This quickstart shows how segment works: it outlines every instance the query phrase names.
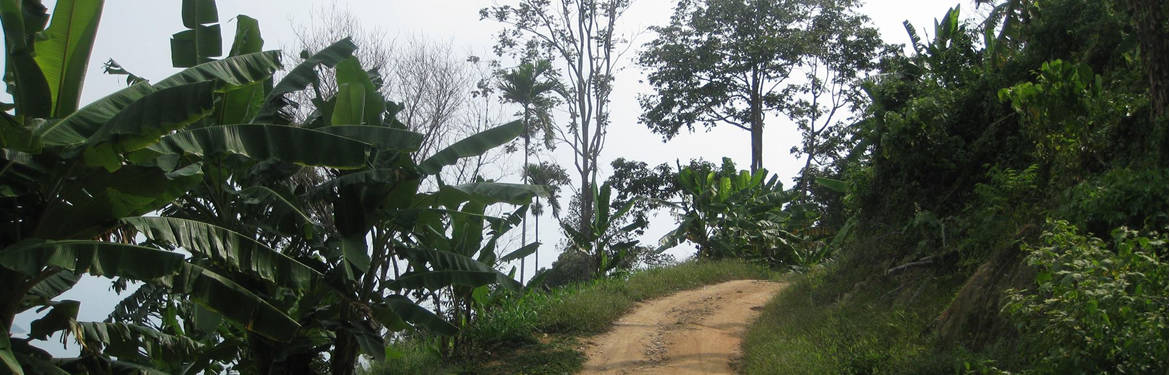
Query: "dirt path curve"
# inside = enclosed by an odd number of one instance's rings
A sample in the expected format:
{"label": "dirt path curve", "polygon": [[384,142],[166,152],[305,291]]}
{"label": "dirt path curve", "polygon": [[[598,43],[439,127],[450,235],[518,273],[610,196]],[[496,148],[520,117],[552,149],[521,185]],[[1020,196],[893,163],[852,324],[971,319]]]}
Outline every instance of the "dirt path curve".
{"label": "dirt path curve", "polygon": [[612,331],[587,339],[585,351],[588,359],[581,374],[734,374],[733,364],[740,358],[740,339],[747,327],[758,315],[762,307],[784,285],[776,282],[753,280],[736,280],[708,286],[641,303],[629,314],[617,321]]}

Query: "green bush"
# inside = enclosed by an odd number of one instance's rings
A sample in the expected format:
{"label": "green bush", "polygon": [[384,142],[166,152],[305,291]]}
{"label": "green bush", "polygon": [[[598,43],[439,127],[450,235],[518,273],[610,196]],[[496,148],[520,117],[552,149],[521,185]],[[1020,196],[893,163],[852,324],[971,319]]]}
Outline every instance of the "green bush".
{"label": "green bush", "polygon": [[1167,373],[1167,278],[1166,235],[1152,239],[1121,227],[1114,231],[1112,244],[1094,237],[1078,234],[1075,227],[1065,221],[1049,221],[1049,230],[1042,235],[1044,246],[1034,247],[1025,246],[1028,264],[1038,268],[1035,291],[1009,290],[1004,312],[1017,323],[1035,359],[1035,371],[1044,373]]}

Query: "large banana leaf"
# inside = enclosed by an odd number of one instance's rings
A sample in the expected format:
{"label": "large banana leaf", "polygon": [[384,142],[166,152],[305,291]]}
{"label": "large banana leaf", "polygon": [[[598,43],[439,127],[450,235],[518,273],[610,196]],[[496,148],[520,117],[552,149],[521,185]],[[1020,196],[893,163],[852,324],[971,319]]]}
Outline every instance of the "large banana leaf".
{"label": "large banana leaf", "polygon": [[415,205],[424,207],[445,206],[452,209],[465,202],[474,200],[486,204],[502,203],[517,204],[526,204],[533,197],[537,195],[546,195],[547,191],[539,186],[533,185],[487,182],[480,182],[458,185],[444,185],[436,192],[422,195],[416,200]]}
{"label": "large banana leaf", "polygon": [[507,262],[520,259],[528,256],[535,252],[539,248],[540,244],[539,242],[535,242],[524,246],[505,255],[498,260],[501,262]]}
{"label": "large banana leaf", "polygon": [[34,133],[39,136],[45,145],[70,145],[84,143],[94,132],[124,109],[141,98],[155,91],[154,87],[144,82],[135,84],[93,102],[70,114],[57,122],[45,122],[46,126],[38,127]]}
{"label": "large banana leaf", "polygon": [[49,276],[32,286],[22,302],[21,306],[21,310],[34,306],[47,304],[53,299],[73,287],[78,282],[79,277],[76,273],[68,271],[58,271]]}
{"label": "large banana leaf", "polygon": [[459,159],[467,157],[478,156],[491,149],[511,141],[523,133],[524,125],[522,121],[514,121],[507,124],[492,128],[463,139],[440,151],[423,161],[419,166],[421,170],[428,174],[437,174],[445,166],[455,164]]}
{"label": "large banana leaf", "polygon": [[[14,0],[2,0],[0,4],[0,23],[2,23],[5,36],[7,57],[5,76],[11,76],[15,82],[15,86],[11,93],[16,106],[16,115],[25,117],[46,118],[50,117],[52,109],[52,98],[48,83],[35,60],[32,46],[28,45],[32,33],[40,30],[43,25],[36,22],[26,26],[25,22],[30,20],[25,19],[26,12],[22,7],[22,1]],[[33,27],[30,31],[28,26]]]}
{"label": "large banana leaf", "polygon": [[378,169],[369,169],[342,175],[315,186],[308,189],[304,195],[311,200],[321,199],[332,195],[339,189],[350,186],[356,186],[385,185],[394,184],[407,179],[417,178],[408,172],[395,168],[382,168]]}
{"label": "large banana leaf", "polygon": [[375,318],[392,330],[406,328],[401,326],[401,321],[413,323],[417,327],[422,327],[435,332],[446,335],[453,335],[458,333],[458,328],[449,323],[429,310],[421,307],[403,296],[395,295],[385,298],[383,303],[370,306]]}
{"label": "large banana leaf", "polygon": [[150,149],[163,153],[203,156],[218,154],[237,154],[257,160],[276,159],[304,165],[325,166],[342,169],[350,169],[364,167],[369,146],[359,141],[315,130],[289,126],[250,124],[236,125],[212,126],[181,131],[163,138]]}
{"label": "large banana leaf", "polygon": [[31,322],[28,335],[31,338],[38,340],[46,340],[48,336],[55,332],[68,329],[76,320],[80,305],[80,301],[72,300],[64,300],[51,302],[52,308],[45,316]]}
{"label": "large banana leaf", "polygon": [[181,196],[203,180],[201,166],[196,163],[169,172],[158,168],[129,165],[122,167],[113,173],[92,169],[87,173],[78,173],[76,182],[62,185],[59,198],[64,204],[51,205],[43,214],[34,232],[35,238],[91,238],[108,229],[108,224],[122,217],[139,216],[158,209]]}
{"label": "large banana leaf", "polygon": [[447,286],[454,285],[474,287],[496,283],[511,290],[520,290],[522,286],[518,282],[494,269],[467,256],[447,251],[433,250],[427,252],[426,257],[431,266],[432,270],[423,270],[408,272],[390,284],[390,288],[401,289],[418,289],[425,288],[434,290]]}
{"label": "large banana leaf", "polygon": [[487,204],[497,203],[522,204],[526,204],[534,197],[538,195],[543,196],[547,196],[547,192],[543,187],[535,185],[504,183],[482,182],[448,186],[451,189],[464,193],[469,200],[473,200]]}
{"label": "large banana leaf", "polygon": [[154,361],[175,363],[183,362],[198,355],[204,345],[187,337],[166,334],[151,328],[132,324],[97,322],[76,322],[76,335],[79,342],[86,351],[118,357],[123,360]]}
{"label": "large banana leaf", "polygon": [[52,22],[35,44],[36,54],[35,59],[45,78],[53,99],[52,115],[57,118],[72,113],[77,109],[91,51],[100,19],[104,1],[100,0],[58,0],[53,11]]}
{"label": "large banana leaf", "polygon": [[322,276],[319,272],[279,252],[236,232],[214,225],[193,220],[165,217],[133,217],[120,220],[121,222],[132,226],[148,239],[158,242],[173,244],[193,253],[203,254],[214,261],[228,265],[235,270],[246,273],[282,286],[301,290],[308,289],[313,279]]}
{"label": "large banana leaf", "polygon": [[261,52],[264,41],[261,36],[258,21],[254,18],[242,14],[235,17],[236,25],[236,34],[230,51],[228,56],[236,56],[244,54]]}
{"label": "large banana leaf", "polygon": [[380,125],[385,107],[385,102],[372,81],[369,74],[362,68],[356,57],[351,56],[339,62],[335,68],[335,75],[338,88],[338,93],[330,124]]}
{"label": "large banana leaf", "polygon": [[259,82],[271,77],[272,73],[281,68],[280,57],[281,51],[266,51],[228,57],[224,59],[203,63],[184,70],[160,81],[154,85],[156,89],[161,89],[210,80],[222,82],[232,86],[240,86],[255,82]]}
{"label": "large banana leaf", "polygon": [[238,194],[249,199],[244,203],[252,203],[265,202],[281,211],[287,211],[287,213],[295,215],[299,220],[305,224],[313,226],[320,225],[312,219],[298,206],[279,193],[265,186],[252,186],[239,191]]}
{"label": "large banana leaf", "polygon": [[86,141],[85,160],[88,165],[103,166],[110,171],[114,171],[121,167],[121,158],[119,154],[137,150],[154,143],[163,135],[191,124],[210,114],[213,108],[213,91],[216,85],[211,81],[204,81],[187,85],[177,86],[160,90],[149,94],[128,106],[99,128]]}
{"label": "large banana leaf", "polygon": [[0,251],[0,265],[32,276],[38,275],[44,267],[53,266],[78,273],[85,272],[95,275],[110,277],[123,277],[139,280],[145,280],[164,276],[179,270],[183,262],[183,255],[145,247],[117,243],[83,240],[66,240],[64,241],[28,241],[11,246]]}
{"label": "large banana leaf", "polygon": [[323,65],[327,67],[332,67],[342,60],[350,56],[357,47],[349,38],[345,38],[317,52],[295,67],[282,79],[276,84],[265,99],[261,112],[254,121],[260,123],[276,121],[276,115],[286,103],[283,99],[284,95],[305,89],[310,84],[319,80],[316,70],[318,65]]}
{"label": "large banana leaf", "polygon": [[358,140],[381,149],[406,152],[414,151],[418,149],[423,140],[423,134],[410,131],[381,126],[337,125],[317,128],[317,130]]}
{"label": "large banana leaf", "polygon": [[284,342],[294,337],[300,325],[281,311],[230,279],[199,266],[188,263],[182,263],[181,270],[176,274],[155,279],[150,282],[169,288],[172,292],[183,294],[202,306],[242,325],[244,329],[274,340]]}
{"label": "large banana leaf", "polygon": [[13,352],[11,343],[9,337],[10,328],[7,321],[0,321],[0,329],[4,333],[0,335],[0,361],[9,372],[13,374],[20,375],[24,374],[21,364],[17,360],[16,356]]}

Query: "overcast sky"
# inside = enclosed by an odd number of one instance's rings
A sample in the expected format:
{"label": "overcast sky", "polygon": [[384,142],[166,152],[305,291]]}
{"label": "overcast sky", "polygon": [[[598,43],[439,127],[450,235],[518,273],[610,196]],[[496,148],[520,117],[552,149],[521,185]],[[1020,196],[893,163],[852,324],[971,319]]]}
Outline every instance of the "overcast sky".
{"label": "overcast sky", "polygon": [[[179,71],[171,67],[169,41],[171,34],[182,29],[178,0],[107,0],[93,51],[82,97],[83,104],[111,93],[125,86],[123,78],[101,74],[103,62],[112,58],[129,71],[155,81]],[[645,75],[629,60],[635,54],[632,50],[621,63],[626,67],[616,78],[611,107],[612,123],[606,145],[600,157],[602,179],[609,175],[608,163],[619,157],[647,162],[651,165],[701,158],[717,162],[724,156],[730,157],[744,170],[750,164],[748,132],[731,127],[680,135],[667,143],[636,121],[640,112],[636,99],[638,94],[649,93],[649,87],[639,82]],[[336,6],[347,7],[365,26],[379,28],[392,37],[422,36],[434,41],[453,43],[454,50],[470,55],[490,57],[494,34],[504,26],[498,23],[479,20],[478,10],[486,5],[510,3],[505,1],[441,0],[437,1],[340,0]],[[235,27],[234,16],[244,14],[258,19],[266,49],[292,48],[295,40],[293,27],[306,24],[324,1],[295,0],[269,1],[221,0],[217,2],[227,52]],[[960,0],[871,0],[859,11],[869,16],[887,43],[907,44],[908,40],[902,22],[907,19],[920,30],[931,27],[932,22]],[[764,133],[764,167],[779,174],[787,187],[801,164],[788,151],[800,138],[785,119],[769,118]],[[635,47],[650,40],[646,27],[666,24],[676,0],[633,0],[633,4],[620,23],[620,31],[633,40]],[[109,282],[91,280],[66,293],[62,298],[83,299],[81,320],[103,320],[117,300],[108,292]],[[541,266],[546,267],[555,259],[554,245],[559,242],[558,226],[545,215]],[[655,219],[643,241],[653,243],[675,225],[672,217],[662,214]],[[572,172],[571,156],[565,146],[545,159],[553,159]],[[681,260],[694,252],[693,248],[681,247],[670,252]],[[32,314],[24,314],[16,321],[18,328],[26,330]],[[60,354],[60,344],[40,345]],[[963,0],[965,10],[970,10],[969,0]],[[44,1],[51,10],[54,1]]]}

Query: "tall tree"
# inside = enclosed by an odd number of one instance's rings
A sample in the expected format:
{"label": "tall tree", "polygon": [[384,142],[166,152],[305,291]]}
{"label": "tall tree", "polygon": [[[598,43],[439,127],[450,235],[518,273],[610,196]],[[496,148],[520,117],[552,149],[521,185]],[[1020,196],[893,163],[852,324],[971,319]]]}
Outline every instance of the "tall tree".
{"label": "tall tree", "polygon": [[[524,183],[531,183],[527,169],[529,165],[529,155],[531,154],[530,139],[535,127],[543,129],[545,134],[550,134],[551,120],[548,110],[556,103],[549,95],[559,89],[559,83],[550,77],[553,73],[551,63],[547,60],[539,60],[535,62],[526,62],[511,70],[503,73],[499,85],[503,100],[516,103],[522,105],[522,119],[525,130],[523,136],[524,147],[523,154],[523,173]],[[522,231],[522,244],[527,245],[527,213],[523,218]],[[521,258],[520,278],[522,283],[525,275],[526,257]]]}
{"label": "tall tree", "polygon": [[854,13],[853,9],[859,4],[856,0],[826,0],[817,2],[812,14],[810,27],[805,30],[804,47],[797,65],[801,79],[784,89],[785,111],[802,134],[801,146],[792,150],[794,154],[804,156],[805,162],[796,182],[796,189],[807,199],[819,166],[826,165],[848,152],[847,127],[848,115],[855,111],[865,100],[859,80],[878,67],[876,58],[883,45],[878,30],[868,25],[868,17]]}
{"label": "tall tree", "polygon": [[488,7],[480,11],[481,19],[493,19],[508,26],[498,34],[495,50],[498,55],[533,53],[560,63],[560,80],[564,87],[559,93],[565,101],[571,120],[564,129],[559,129],[559,138],[573,150],[574,166],[579,177],[579,192],[582,198],[578,203],[581,215],[579,230],[585,231],[593,216],[592,186],[597,185],[597,159],[603,146],[609,123],[609,96],[612,90],[613,76],[620,53],[619,47],[626,42],[615,33],[615,24],[630,4],[629,0],[520,0],[519,4]]}
{"label": "tall tree", "polygon": [[751,132],[751,171],[762,168],[763,136],[766,114],[784,113],[797,124],[805,138],[798,152],[809,153],[823,143],[816,140],[840,119],[839,112],[857,96],[851,83],[868,68],[880,41],[874,28],[864,26],[866,18],[851,13],[857,2],[851,0],[681,0],[668,25],[654,28],[659,37],[646,44],[638,63],[652,71],[647,78],[656,91],[639,99],[643,109],[642,122],[668,140],[678,134],[683,126],[692,131],[697,123],[709,129],[720,124],[727,124]]}
{"label": "tall tree", "polygon": [[651,28],[658,34],[657,38],[646,44],[638,59],[638,64],[651,71],[647,79],[656,92],[639,98],[643,111],[640,120],[667,140],[677,135],[683,126],[692,132],[697,123],[709,129],[720,124],[727,124],[751,132],[751,167],[753,171],[762,167],[764,118],[767,113],[781,110],[784,102],[781,85],[789,79],[803,49],[804,35],[803,29],[808,25],[811,5],[808,0],[680,0],[668,25]]}

